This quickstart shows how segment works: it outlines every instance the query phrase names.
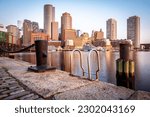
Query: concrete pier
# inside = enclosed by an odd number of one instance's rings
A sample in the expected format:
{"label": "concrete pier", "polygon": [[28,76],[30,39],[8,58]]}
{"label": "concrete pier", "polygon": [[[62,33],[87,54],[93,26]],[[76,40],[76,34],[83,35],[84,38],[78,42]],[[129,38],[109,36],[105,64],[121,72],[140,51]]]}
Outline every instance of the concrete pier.
{"label": "concrete pier", "polygon": [[[117,100],[126,100],[135,99],[133,100],[139,99],[137,100],[146,99],[150,99],[150,92],[140,91],[136,91],[126,88],[120,86],[116,86],[112,84],[99,81],[92,81],[82,78],[75,77],[71,76],[67,72],[59,70],[53,70],[40,73],[36,73],[34,72],[28,71],[28,67],[32,65],[31,64],[27,62],[15,60],[10,58],[0,57],[0,71],[2,71],[1,75],[0,76],[0,99],[11,99],[6,97],[10,97],[10,95],[8,92],[4,97],[2,93],[4,88],[3,86],[6,84],[6,75],[10,74],[7,77],[10,77],[14,79],[9,82],[13,81],[18,83],[15,85],[19,84],[20,90],[24,90],[28,92],[28,94],[25,94],[24,97],[27,95],[36,95],[39,97],[36,99],[46,99],[67,100]],[[12,99],[23,99],[19,91],[18,92],[19,96],[18,97]],[[10,86],[8,86],[9,91],[10,90]]]}

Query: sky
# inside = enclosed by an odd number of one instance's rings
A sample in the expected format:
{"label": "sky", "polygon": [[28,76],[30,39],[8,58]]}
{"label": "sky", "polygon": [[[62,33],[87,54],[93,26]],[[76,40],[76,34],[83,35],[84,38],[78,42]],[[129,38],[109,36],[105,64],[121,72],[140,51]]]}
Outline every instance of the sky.
{"label": "sky", "polygon": [[117,20],[117,35],[118,39],[123,39],[127,38],[127,19],[128,17],[138,15],[141,19],[141,43],[150,43],[150,0],[0,0],[0,24],[2,24],[6,26],[11,24],[16,25],[17,25],[17,20],[22,20],[27,19],[33,21],[35,21],[39,23],[40,28],[43,28],[43,10],[44,4],[52,4],[55,8],[55,20],[59,22],[59,29],[61,24],[60,25],[61,17],[62,13],[67,12],[71,14],[72,18],[73,25],[73,29],[79,29],[83,32],[88,32],[90,36],[92,32],[92,30],[99,31],[101,28],[104,32],[104,37],[106,37],[106,22],[109,18],[113,18]]}

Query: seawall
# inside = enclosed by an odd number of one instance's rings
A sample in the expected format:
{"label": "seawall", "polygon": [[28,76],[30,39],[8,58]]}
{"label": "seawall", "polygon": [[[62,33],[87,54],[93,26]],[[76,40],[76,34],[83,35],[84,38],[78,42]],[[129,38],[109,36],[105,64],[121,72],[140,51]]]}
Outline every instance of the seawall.
{"label": "seawall", "polygon": [[68,100],[132,100],[143,100],[150,99],[150,92],[140,91],[135,91],[124,87],[118,86],[116,86],[112,84],[99,81],[91,81],[84,78],[82,78],[71,76],[67,72],[59,70],[54,70],[38,73],[28,71],[28,67],[32,65],[33,67],[33,65],[27,62],[12,59],[4,57],[0,57],[0,69],[5,69],[10,75],[29,89],[37,94],[44,99]]}

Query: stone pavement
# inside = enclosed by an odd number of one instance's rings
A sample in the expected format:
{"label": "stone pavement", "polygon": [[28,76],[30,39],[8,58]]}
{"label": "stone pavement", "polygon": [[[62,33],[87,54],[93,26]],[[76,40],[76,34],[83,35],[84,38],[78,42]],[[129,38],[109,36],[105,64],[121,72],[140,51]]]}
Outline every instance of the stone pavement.
{"label": "stone pavement", "polygon": [[[7,99],[13,97],[12,95],[16,95],[13,92],[18,92],[19,96],[16,98],[12,98],[15,99],[24,99],[20,97],[24,97],[21,95],[26,95],[30,97],[30,94],[37,95],[37,93],[39,97],[36,99],[41,99],[40,96],[46,99],[67,100],[131,100],[129,99],[136,100],[142,100],[142,99],[146,100],[150,100],[150,92],[140,91],[135,91],[127,88],[114,85],[109,83],[105,83],[100,81],[90,81],[86,79],[70,76],[67,72],[59,70],[53,70],[45,72],[39,73],[31,72],[27,70],[30,65],[31,67],[31,64],[27,62],[11,59],[3,57],[0,57],[0,66],[1,68],[5,68],[9,74],[13,76],[13,80],[9,80],[6,82],[7,77],[11,77],[9,75],[4,77],[2,75],[0,82],[1,82],[0,87],[4,87],[0,89],[2,90],[6,90],[6,89],[10,90],[11,85],[9,86],[8,87],[9,82],[10,84],[14,82],[17,84],[13,85],[14,87],[19,85],[18,89],[17,91],[13,91],[10,95],[10,93],[6,93],[4,94],[0,93],[0,96],[4,98],[2,99]],[[27,87],[27,89],[23,87],[23,86]],[[20,83],[24,85],[20,85],[20,84]]]}
{"label": "stone pavement", "polygon": [[7,72],[5,69],[0,67],[0,99],[3,100],[15,100],[13,99],[20,100],[38,100],[43,99],[43,98],[27,88],[27,87],[22,84],[14,78],[8,73]]}

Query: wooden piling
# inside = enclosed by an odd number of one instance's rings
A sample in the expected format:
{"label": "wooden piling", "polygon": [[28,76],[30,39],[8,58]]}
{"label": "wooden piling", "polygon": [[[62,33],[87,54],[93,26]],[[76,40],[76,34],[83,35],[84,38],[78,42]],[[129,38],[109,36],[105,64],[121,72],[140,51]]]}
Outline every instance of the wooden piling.
{"label": "wooden piling", "polygon": [[130,60],[129,63],[129,72],[130,76],[134,76],[135,68],[135,64],[133,60]]}
{"label": "wooden piling", "polygon": [[118,74],[119,73],[123,73],[123,60],[121,59],[117,59],[116,62],[116,66]]}

